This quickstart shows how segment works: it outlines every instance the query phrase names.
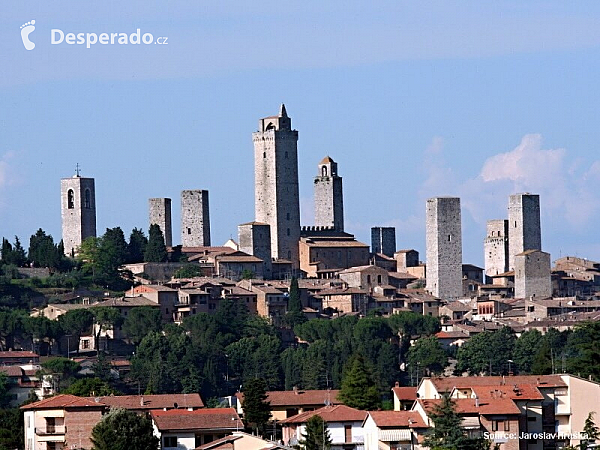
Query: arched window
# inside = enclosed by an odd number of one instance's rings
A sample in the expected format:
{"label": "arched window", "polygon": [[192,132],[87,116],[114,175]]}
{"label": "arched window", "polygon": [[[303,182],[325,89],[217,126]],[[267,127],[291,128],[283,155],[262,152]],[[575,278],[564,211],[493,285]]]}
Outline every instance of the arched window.
{"label": "arched window", "polygon": [[69,209],[74,209],[74,191],[71,189],[69,189],[67,194],[68,208]]}
{"label": "arched window", "polygon": [[322,176],[326,177],[327,176],[328,176],[327,172],[327,168],[326,166],[322,166],[321,168]]}
{"label": "arched window", "polygon": [[91,193],[89,189],[86,189],[84,195],[84,208],[89,209],[91,208]]}

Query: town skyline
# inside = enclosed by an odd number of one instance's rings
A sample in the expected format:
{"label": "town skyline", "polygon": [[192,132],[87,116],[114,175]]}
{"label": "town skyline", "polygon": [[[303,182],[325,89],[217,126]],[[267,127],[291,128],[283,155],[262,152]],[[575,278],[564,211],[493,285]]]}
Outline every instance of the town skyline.
{"label": "town skyline", "polygon": [[[60,241],[60,179],[73,175],[79,162],[82,176],[96,179],[98,233],[119,225],[127,235],[133,227],[148,229],[148,198],[168,197],[173,200],[174,243],[179,243],[180,191],[201,188],[210,191],[212,244],[216,246],[237,235],[237,225],[254,219],[252,134],[259,118],[275,114],[283,101],[298,132],[301,225],[313,225],[312,186],[318,163],[327,154],[337,162],[344,181],[345,228],[368,245],[371,226],[396,226],[397,248],[414,248],[425,255],[425,199],[438,196],[459,196],[463,206],[463,262],[482,265],[486,220],[505,218],[508,195],[526,191],[541,195],[542,247],[555,259],[566,254],[600,260],[600,247],[593,227],[600,217],[600,158],[595,147],[600,138],[596,125],[599,34],[591,24],[600,13],[594,3],[582,2],[567,8],[556,2],[548,6],[507,4],[504,8],[470,5],[451,11],[439,3],[430,18],[428,8],[382,2],[379,12],[350,5],[340,14],[332,5],[313,11],[314,5],[270,12],[266,21],[259,9],[239,5],[238,10],[185,4],[182,11],[167,11],[153,2],[139,10],[124,5],[118,22],[101,6],[93,20],[77,7],[67,15],[39,2],[13,8],[2,20],[0,51],[8,62],[0,86],[0,101],[6,106],[0,114],[0,234],[12,241],[17,234],[26,248],[30,236],[40,227]],[[143,30],[170,37],[169,47],[113,48],[52,47],[48,38],[51,27],[74,31]],[[259,42],[293,33],[299,37],[274,44],[279,62],[257,63]],[[20,43],[19,26],[35,18],[34,50],[27,52]],[[308,28],[293,24],[296,16],[311,15],[324,45],[320,48]],[[423,24],[444,23],[449,30],[430,30],[428,41],[406,22],[410,19]],[[217,39],[226,28],[236,26],[231,41]],[[356,38],[344,31],[341,21],[355,28]],[[258,23],[265,27],[253,36]]]}

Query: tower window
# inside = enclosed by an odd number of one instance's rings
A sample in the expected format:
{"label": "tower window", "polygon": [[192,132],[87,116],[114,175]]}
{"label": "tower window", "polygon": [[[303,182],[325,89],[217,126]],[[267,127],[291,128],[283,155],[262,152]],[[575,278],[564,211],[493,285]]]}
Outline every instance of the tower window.
{"label": "tower window", "polygon": [[191,233],[191,228],[187,228],[187,234],[190,235]]}
{"label": "tower window", "polygon": [[322,176],[324,177],[328,176],[327,169],[327,167],[326,166],[322,166],[321,171]]}
{"label": "tower window", "polygon": [[266,152],[263,152],[263,158],[266,158]]}
{"label": "tower window", "polygon": [[86,209],[90,209],[91,207],[91,193],[89,189],[86,189],[84,195],[84,206]]}
{"label": "tower window", "polygon": [[287,236],[290,236],[290,228],[287,228]]}
{"label": "tower window", "polygon": [[286,215],[287,220],[290,220],[290,214],[289,211]]}
{"label": "tower window", "polygon": [[286,151],[284,155],[285,159],[289,158],[288,157],[288,152]]}
{"label": "tower window", "polygon": [[69,189],[67,195],[68,205],[68,209],[74,209],[74,191],[71,189]]}
{"label": "tower window", "polygon": [[451,236],[449,233],[448,238],[448,242],[449,242],[453,241],[451,240]]}

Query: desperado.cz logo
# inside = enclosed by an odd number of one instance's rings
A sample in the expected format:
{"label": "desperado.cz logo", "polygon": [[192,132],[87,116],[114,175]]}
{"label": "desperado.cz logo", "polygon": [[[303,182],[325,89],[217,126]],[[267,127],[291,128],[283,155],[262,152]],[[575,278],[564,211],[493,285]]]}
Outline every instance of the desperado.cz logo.
{"label": "desperado.cz logo", "polygon": [[[161,36],[155,39],[152,33],[142,33],[139,27],[132,33],[117,32],[87,33],[80,32],[76,33],[69,32],[65,33],[62,29],[51,29],[51,45],[59,45],[64,43],[68,45],[85,45],[88,49],[97,44],[104,45],[122,45],[151,44],[168,45],[168,37]],[[35,29],[35,20],[31,20],[21,26],[21,36],[24,45],[27,50],[33,50],[36,46],[30,39],[30,35]]]}

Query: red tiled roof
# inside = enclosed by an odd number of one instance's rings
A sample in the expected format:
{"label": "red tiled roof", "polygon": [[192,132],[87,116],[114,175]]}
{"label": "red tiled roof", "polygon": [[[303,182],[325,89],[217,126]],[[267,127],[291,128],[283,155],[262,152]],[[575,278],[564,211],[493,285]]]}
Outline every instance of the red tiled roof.
{"label": "red tiled roof", "polygon": [[24,370],[19,366],[11,365],[13,366],[0,366],[0,372],[6,373],[5,374],[9,377],[19,377],[23,376],[24,372]]}
{"label": "red tiled roof", "polygon": [[[469,399],[453,399],[455,405],[455,409],[458,414],[467,415],[479,414],[483,415],[504,414],[520,414],[520,410],[513,400],[506,398],[488,399]],[[442,399],[428,400],[419,399],[418,401],[426,412],[430,413],[434,410],[435,406],[440,404]]]}
{"label": "red tiled roof", "polygon": [[417,411],[372,411],[368,413],[372,418],[376,425],[380,428],[427,428],[427,426],[420,415]]}
{"label": "red tiled roof", "polygon": [[397,387],[392,388],[393,393],[398,399],[402,401],[402,400],[413,401],[417,399],[417,387]]}
{"label": "red tiled roof", "polygon": [[[205,406],[199,394],[195,393],[189,394],[172,394],[150,395],[144,395],[140,396],[136,395],[110,396],[99,397],[99,401],[111,407],[118,407],[133,410],[168,409],[174,409],[176,403],[178,408],[201,408]],[[95,398],[89,397],[93,400]]]}
{"label": "red tiled roof", "polygon": [[153,420],[160,431],[189,430],[197,430],[201,429],[206,430],[225,429],[230,430],[243,429],[244,426],[237,413],[234,408],[212,408],[208,409],[200,409],[192,411],[176,409],[166,411],[160,410],[152,410],[150,413]]}
{"label": "red tiled roof", "polygon": [[98,402],[93,399],[80,397],[68,394],[60,394],[37,402],[22,406],[21,409],[27,410],[30,409],[34,410],[45,409],[58,409],[81,408],[106,408],[105,404],[99,401]]}
{"label": "red tiled roof", "polygon": [[466,339],[470,337],[465,333],[461,331],[441,331],[435,334],[435,336],[439,339],[459,339],[464,338]]}
{"label": "red tiled roof", "polygon": [[435,377],[429,378],[439,392],[451,391],[455,387],[489,386],[493,385],[498,386],[503,386],[526,385],[524,384],[535,385],[540,388],[549,387],[562,387],[566,386],[559,375],[519,375],[506,377],[498,376],[480,376],[458,377]]}
{"label": "red tiled roof", "polygon": [[[266,401],[270,402],[271,407],[286,406],[318,406],[325,405],[328,403],[334,405],[343,403],[336,399],[340,390],[306,390],[296,389],[298,390],[280,391],[266,391],[267,398]],[[243,393],[236,394],[240,401],[243,401]]]}
{"label": "red tiled roof", "polygon": [[473,389],[478,398],[494,399],[499,398],[509,398],[513,400],[543,400],[544,396],[541,394],[536,385],[528,384],[512,384],[503,386],[493,385],[474,386]]}
{"label": "red tiled roof", "polygon": [[233,441],[240,439],[242,436],[236,435],[238,436],[230,435],[210,442],[197,447],[195,450],[205,450],[218,448],[219,449],[234,449]]}
{"label": "red tiled roof", "polygon": [[362,421],[367,417],[367,412],[349,407],[345,405],[335,405],[333,406],[328,406],[312,411],[305,412],[280,421],[281,424],[288,424],[305,423],[313,416],[318,415],[327,422],[337,422]]}
{"label": "red tiled roof", "polygon": [[0,359],[5,358],[39,358],[39,355],[33,352],[29,351],[0,351]]}

